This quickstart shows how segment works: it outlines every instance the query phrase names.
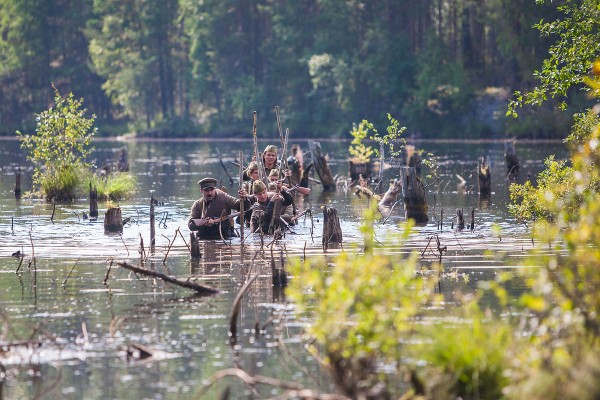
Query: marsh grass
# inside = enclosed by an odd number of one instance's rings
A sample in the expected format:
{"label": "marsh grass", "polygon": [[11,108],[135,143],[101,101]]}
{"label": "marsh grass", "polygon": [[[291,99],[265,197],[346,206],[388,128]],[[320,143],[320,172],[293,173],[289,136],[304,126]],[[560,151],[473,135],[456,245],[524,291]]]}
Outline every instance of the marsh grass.
{"label": "marsh grass", "polygon": [[115,172],[117,173],[110,174],[106,176],[92,175],[89,180],[92,186],[96,188],[98,192],[98,198],[104,200],[120,200],[132,197],[135,194],[137,181],[134,175],[128,172]]}

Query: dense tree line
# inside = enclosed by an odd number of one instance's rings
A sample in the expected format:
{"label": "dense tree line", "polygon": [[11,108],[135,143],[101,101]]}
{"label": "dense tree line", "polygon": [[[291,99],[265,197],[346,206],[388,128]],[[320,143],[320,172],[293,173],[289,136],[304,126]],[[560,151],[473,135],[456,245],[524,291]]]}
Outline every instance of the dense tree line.
{"label": "dense tree line", "polygon": [[[253,110],[258,110],[260,135],[276,133],[274,106],[280,105],[284,124],[296,135],[346,135],[354,121],[366,120],[385,123],[388,111],[413,133],[421,135],[478,136],[501,132],[539,136],[552,134],[545,125],[514,125],[504,119],[507,92],[530,89],[534,85],[533,72],[538,68],[554,38],[541,38],[532,25],[541,20],[553,20],[557,17],[556,4],[536,4],[531,0],[202,0],[0,0],[0,128],[4,133],[32,129],[34,114],[46,109],[53,99],[52,83],[64,94],[70,92],[85,99],[85,106],[98,117],[101,132],[137,131],[168,135],[206,134],[239,135],[250,132]],[[497,99],[486,104],[485,96]],[[494,92],[487,87],[504,88]]]}

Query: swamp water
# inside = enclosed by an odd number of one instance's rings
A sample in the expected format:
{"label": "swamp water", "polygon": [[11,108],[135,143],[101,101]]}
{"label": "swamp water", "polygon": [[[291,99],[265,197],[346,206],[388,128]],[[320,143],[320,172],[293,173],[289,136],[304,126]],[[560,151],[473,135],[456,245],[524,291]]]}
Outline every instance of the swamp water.
{"label": "swamp water", "polygon": [[[32,169],[16,140],[0,141],[0,343],[33,340],[42,344],[36,349],[21,347],[0,354],[0,399],[167,399],[216,398],[229,385],[232,398],[270,398],[283,390],[259,384],[253,390],[234,377],[217,382],[203,395],[203,384],[216,372],[237,366],[251,375],[256,374],[294,382],[325,393],[333,390],[326,374],[306,349],[301,327],[311,322],[295,318],[293,305],[271,282],[271,250],[261,251],[259,237],[249,237],[241,255],[238,237],[226,244],[218,241],[201,243],[202,259],[192,262],[186,242],[174,233],[179,228],[188,243],[187,220],[191,205],[199,196],[197,180],[208,175],[218,177],[231,194],[237,192],[237,182],[231,187],[217,156],[217,146],[230,174],[236,179],[239,170],[230,163],[242,149],[249,159],[249,141],[116,142],[102,141],[95,142],[96,165],[118,158],[119,149],[127,148],[131,171],[138,177],[138,192],[134,199],[118,202],[124,218],[131,218],[121,235],[106,235],[102,226],[106,204],[99,203],[99,220],[92,222],[81,217],[90,210],[87,199],[54,205],[38,200],[15,200],[13,192],[17,167],[21,167],[21,184],[24,192],[31,188]],[[437,155],[441,184],[427,187],[430,223],[416,229],[402,247],[387,244],[381,251],[396,255],[419,250],[424,267],[437,259],[437,254],[428,243],[436,234],[447,251],[443,256],[444,270],[461,276],[457,279],[443,279],[440,289],[451,303],[454,291],[473,292],[481,280],[493,280],[499,272],[520,267],[532,242],[527,227],[517,224],[507,211],[508,195],[503,143],[499,142],[416,142],[417,148]],[[305,218],[272,249],[278,266],[281,256],[313,257],[322,254],[322,205],[329,204],[339,212],[346,251],[360,251],[361,237],[358,227],[369,200],[341,187],[334,193],[323,193],[320,186],[311,182],[312,194],[297,200],[299,210],[310,207],[313,218]],[[520,182],[543,169],[543,158],[552,153],[563,159],[567,153],[560,143],[517,143],[516,150],[521,163]],[[110,260],[138,265],[145,256],[144,268],[217,288],[221,293],[207,297],[161,281],[138,276],[114,265],[107,275]],[[490,156],[493,191],[490,202],[480,202],[477,192],[477,158]],[[347,175],[346,159],[348,143],[320,141],[334,174]],[[228,336],[230,315],[235,296],[250,275],[260,274],[243,297],[238,322],[237,344],[233,347]],[[385,223],[375,225],[377,240],[384,242],[387,234],[400,231],[397,225],[404,220],[402,204],[398,205]],[[475,208],[475,230],[457,231],[450,226],[457,208],[463,209],[469,224],[471,207]],[[150,254],[149,206],[151,193],[160,202],[156,209],[156,242],[154,254]],[[155,355],[145,361],[127,357],[133,343],[150,347]],[[307,152],[306,140],[291,141]],[[437,227],[442,208],[445,212],[442,230]],[[383,173],[386,182],[394,176],[392,168]],[[18,250],[24,255],[23,260],[11,256]],[[513,297],[521,290],[514,286]]]}

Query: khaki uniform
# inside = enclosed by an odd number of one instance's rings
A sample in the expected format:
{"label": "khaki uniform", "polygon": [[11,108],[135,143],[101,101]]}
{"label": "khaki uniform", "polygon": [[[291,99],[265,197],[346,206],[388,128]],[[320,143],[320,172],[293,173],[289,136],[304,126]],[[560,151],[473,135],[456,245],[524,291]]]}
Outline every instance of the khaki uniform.
{"label": "khaki uniform", "polygon": [[[274,204],[270,199],[276,194],[273,192],[268,192],[268,199],[262,203],[258,201],[255,195],[251,196],[247,198],[251,205],[255,203],[259,205],[252,211],[250,225],[251,232],[255,232],[261,226],[264,233],[268,233],[273,211]],[[293,202],[293,198],[289,193],[282,191],[281,193],[283,197],[282,204],[281,216],[288,221],[286,217],[291,218],[291,212],[288,210]]]}
{"label": "khaki uniform", "polygon": [[220,239],[219,226],[220,224],[223,237],[230,237],[230,221],[223,221],[219,224],[215,224],[211,226],[197,226],[193,223],[192,219],[213,218],[220,218],[224,210],[227,216],[233,208],[239,212],[241,200],[229,195],[221,190],[216,189],[215,197],[208,204],[204,197],[195,201],[191,208],[191,213],[188,225],[189,229],[193,231],[197,231],[197,236],[202,239]]}

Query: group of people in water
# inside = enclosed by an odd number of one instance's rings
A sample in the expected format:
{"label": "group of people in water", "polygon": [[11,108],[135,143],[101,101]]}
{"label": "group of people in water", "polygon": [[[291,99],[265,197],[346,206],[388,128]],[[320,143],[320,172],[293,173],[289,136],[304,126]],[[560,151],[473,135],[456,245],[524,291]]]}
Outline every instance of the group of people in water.
{"label": "group of people in water", "polygon": [[[188,224],[189,229],[196,232],[196,237],[202,240],[224,239],[235,235],[234,221],[250,228],[250,232],[261,232],[265,234],[272,234],[279,228],[285,228],[294,223],[295,208],[293,192],[305,195],[310,194],[310,188],[293,183],[291,179],[292,174],[288,167],[288,162],[298,161],[293,158],[289,160],[282,156],[281,160],[286,166],[278,162],[278,148],[273,145],[267,145],[262,155],[262,163],[257,162],[256,156],[243,172],[244,183],[239,188],[237,198],[217,188],[217,179],[210,177],[203,178],[198,182],[202,197],[193,203]],[[240,211],[243,207],[244,213],[236,215],[231,213],[232,210]],[[260,179],[261,172],[259,168],[264,168],[264,179]]]}

